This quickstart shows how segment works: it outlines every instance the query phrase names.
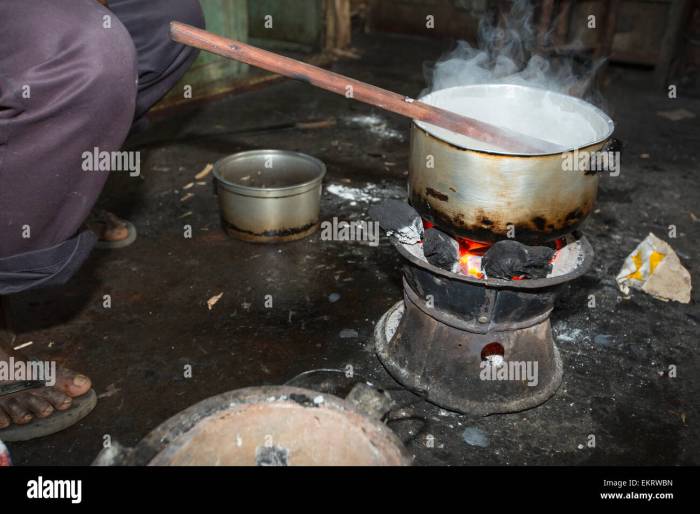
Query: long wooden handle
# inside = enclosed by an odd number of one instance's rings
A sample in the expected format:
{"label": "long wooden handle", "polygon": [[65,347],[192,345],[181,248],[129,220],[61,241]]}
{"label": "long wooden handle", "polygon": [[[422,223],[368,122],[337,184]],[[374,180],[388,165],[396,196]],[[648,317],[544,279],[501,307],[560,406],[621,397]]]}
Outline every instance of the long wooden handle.
{"label": "long wooden handle", "polygon": [[247,44],[220,36],[180,22],[171,22],[170,29],[171,38],[177,42],[255,66],[290,78],[307,82],[317,87],[414,119],[438,126],[496,146],[510,152],[539,153],[553,153],[561,150],[558,146],[548,142],[442,109],[378,87],[296,60],[257,48]]}

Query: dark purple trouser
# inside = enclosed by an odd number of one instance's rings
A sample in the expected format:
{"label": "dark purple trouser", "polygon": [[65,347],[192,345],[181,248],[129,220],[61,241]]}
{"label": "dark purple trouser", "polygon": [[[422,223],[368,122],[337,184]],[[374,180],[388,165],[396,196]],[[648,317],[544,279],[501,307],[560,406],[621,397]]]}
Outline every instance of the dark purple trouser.
{"label": "dark purple trouser", "polygon": [[197,55],[193,49],[173,43],[168,36],[169,21],[176,20],[199,26],[205,25],[198,0],[110,0],[108,10],[92,0],[0,0],[0,295],[65,282],[82,264],[96,240],[91,233],[77,234],[107,180],[107,172],[83,171],[83,153],[95,149],[109,152],[119,150],[133,124],[180,79]]}

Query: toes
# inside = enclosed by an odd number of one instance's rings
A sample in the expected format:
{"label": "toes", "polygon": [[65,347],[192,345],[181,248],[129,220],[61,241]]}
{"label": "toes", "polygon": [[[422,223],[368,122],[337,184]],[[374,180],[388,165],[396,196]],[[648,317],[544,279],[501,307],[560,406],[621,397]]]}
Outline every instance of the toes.
{"label": "toes", "polygon": [[11,422],[10,418],[0,406],[0,429],[5,428],[9,426]]}
{"label": "toes", "polygon": [[55,388],[71,397],[81,396],[89,391],[91,387],[91,381],[87,376],[64,369],[60,373],[55,384]]}
{"label": "toes", "polygon": [[112,213],[104,211],[104,228],[102,234],[102,239],[109,241],[119,241],[128,237],[128,227],[124,221]]}
{"label": "toes", "polygon": [[107,226],[111,229],[125,229],[126,227],[125,221],[114,214],[110,212],[105,212],[105,219]]}
{"label": "toes", "polygon": [[70,408],[72,401],[71,397],[56,389],[47,387],[33,392],[34,395],[42,398],[47,401],[57,410],[62,411]]}
{"label": "toes", "polygon": [[54,412],[54,407],[45,399],[36,395],[30,394],[18,401],[22,402],[38,418],[46,418]]}
{"label": "toes", "polygon": [[127,238],[129,234],[127,227],[118,227],[110,229],[105,231],[103,239],[107,241],[119,241],[123,240]]}
{"label": "toes", "polygon": [[16,398],[10,398],[3,401],[1,405],[4,410],[10,417],[15,424],[20,425],[29,423],[32,419],[32,415],[27,408],[20,403]]}

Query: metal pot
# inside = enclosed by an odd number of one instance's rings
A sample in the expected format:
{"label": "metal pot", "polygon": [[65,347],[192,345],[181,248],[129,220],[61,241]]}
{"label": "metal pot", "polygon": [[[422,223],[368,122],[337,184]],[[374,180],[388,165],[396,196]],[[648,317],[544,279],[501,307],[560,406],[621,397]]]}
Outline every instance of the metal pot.
{"label": "metal pot", "polygon": [[256,242],[278,242],[302,239],[318,229],[322,181],[327,169],[319,159],[301,153],[278,150],[254,150],[231,155],[220,160],[215,164],[213,173],[215,177],[222,219],[225,228],[230,235],[239,239]]}
{"label": "metal pot", "polygon": [[[598,175],[584,169],[564,170],[564,156],[574,157],[582,152],[607,150],[614,127],[612,120],[596,107],[580,99],[540,89],[516,85],[497,84],[456,87],[440,90],[423,97],[422,101],[475,117],[487,115],[491,122],[507,124],[511,128],[543,138],[566,148],[568,152],[545,154],[508,154],[475,141],[462,139],[454,133],[417,121],[412,124],[409,172],[409,200],[422,216],[446,232],[478,241],[491,242],[510,237],[531,244],[552,240],[577,228],[593,210],[598,188]],[[531,130],[534,123],[538,130]]]}
{"label": "metal pot", "polygon": [[93,465],[240,466],[288,465],[293,466],[410,466],[412,458],[394,432],[378,419],[375,395],[381,395],[375,390],[361,385],[354,388],[345,400],[329,394],[296,387],[284,386],[251,387],[228,392],[206,399],[177,414],[154,429],[133,449],[115,445],[99,454]]}

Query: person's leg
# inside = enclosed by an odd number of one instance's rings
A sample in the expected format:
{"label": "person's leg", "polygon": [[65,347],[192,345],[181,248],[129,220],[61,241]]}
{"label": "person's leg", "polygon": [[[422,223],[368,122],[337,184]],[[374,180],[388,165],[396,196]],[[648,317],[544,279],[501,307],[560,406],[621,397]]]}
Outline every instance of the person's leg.
{"label": "person's leg", "polygon": [[49,0],[3,0],[0,6],[0,146],[0,258],[54,246],[75,236],[94,204],[107,179],[107,172],[82,170],[83,153],[96,147],[105,151],[117,151],[124,141],[134,117],[137,86],[135,49],[129,34],[118,20],[113,19],[106,29],[104,16],[115,16],[93,0],[72,0],[68,3]]}
{"label": "person's leg", "polygon": [[196,49],[171,41],[169,33],[169,25],[172,20],[204,28],[203,14],[198,0],[109,0],[109,6],[130,33],[137,51],[139,80],[135,119],[136,124],[153,105],[165,95],[183,76],[199,53]]}
{"label": "person's leg", "polygon": [[[198,0],[109,0],[109,7],[129,31],[137,51],[139,81],[134,124],[132,128],[135,132],[144,129],[148,124],[146,116],[147,111],[171,89],[183,76],[197,56],[197,50],[174,42],[169,38],[169,22],[177,21],[204,28],[204,18]],[[129,233],[129,223],[108,212],[103,211],[93,213],[90,225],[100,237],[100,245],[107,247],[118,247],[123,242],[133,241],[134,234]],[[135,230],[132,224],[130,229]]]}
{"label": "person's leg", "polygon": [[[103,16],[115,16],[93,0],[73,0],[66,2],[51,0],[1,0],[0,5],[0,293],[13,289],[2,282],[3,278],[20,284],[24,274],[29,288],[32,277],[41,275],[45,266],[33,270],[31,263],[51,261],[35,258],[73,239],[95,202],[106,180],[106,172],[83,171],[83,152],[97,148],[107,151],[119,150],[129,130],[135,110],[136,92],[136,54],[131,37],[117,19],[108,24]],[[75,398],[87,392],[91,385],[88,377],[63,370],[56,386],[0,397],[0,428],[12,423],[22,424],[68,408]],[[0,348],[0,360],[9,361],[10,348]]]}

